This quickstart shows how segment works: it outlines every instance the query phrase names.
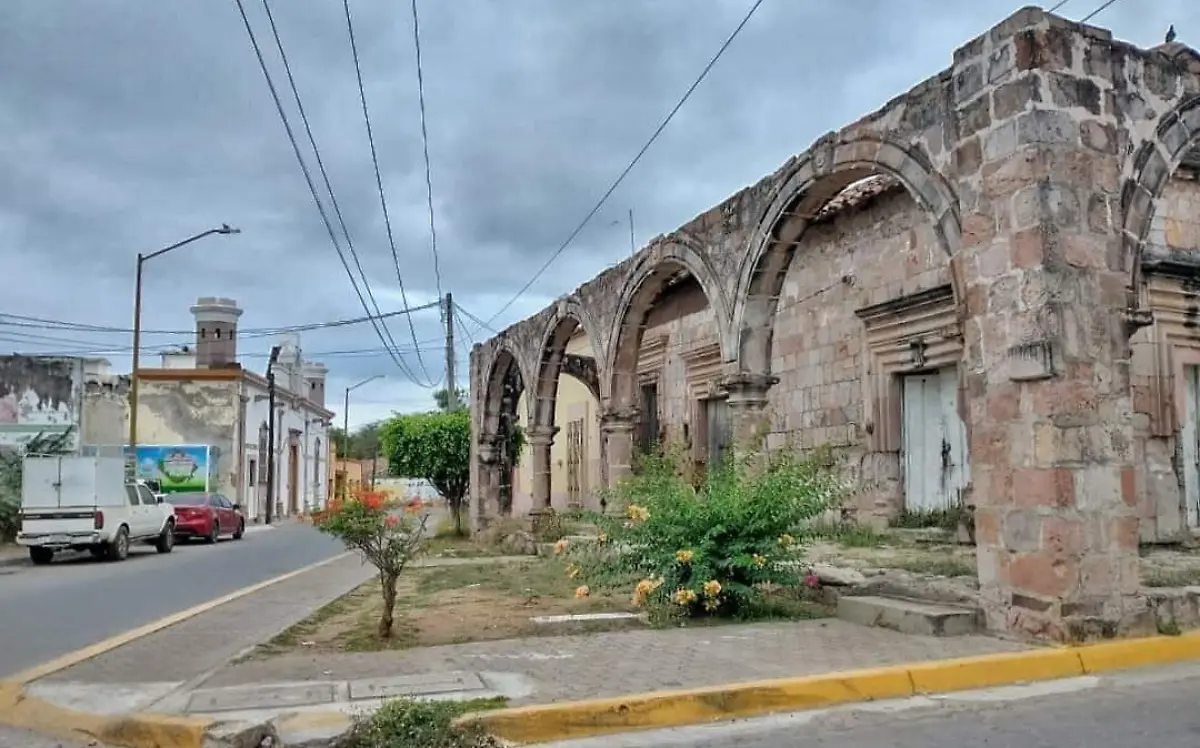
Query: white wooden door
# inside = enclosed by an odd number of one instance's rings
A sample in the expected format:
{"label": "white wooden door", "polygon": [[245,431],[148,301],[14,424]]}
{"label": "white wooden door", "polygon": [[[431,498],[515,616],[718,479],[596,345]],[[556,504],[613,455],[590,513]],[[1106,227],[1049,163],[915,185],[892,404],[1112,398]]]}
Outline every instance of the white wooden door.
{"label": "white wooden door", "polygon": [[1184,491],[1188,526],[1192,528],[1200,527],[1200,464],[1200,448],[1198,444],[1200,433],[1198,426],[1200,419],[1200,366],[1185,366],[1186,387],[1185,402],[1185,416],[1180,435],[1184,480]]}
{"label": "white wooden door", "polygon": [[945,509],[956,505],[962,489],[969,483],[969,463],[965,428],[957,409],[957,371],[952,368],[940,371],[906,376],[902,381],[902,462],[904,469],[904,500],[907,511],[918,512]]}

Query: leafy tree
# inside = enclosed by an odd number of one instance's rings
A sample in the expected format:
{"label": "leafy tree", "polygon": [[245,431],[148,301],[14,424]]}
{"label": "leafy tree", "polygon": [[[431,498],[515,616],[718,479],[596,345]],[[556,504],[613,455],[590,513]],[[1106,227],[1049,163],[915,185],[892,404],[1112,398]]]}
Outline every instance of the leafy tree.
{"label": "leafy tree", "polygon": [[348,435],[340,428],[336,427],[330,428],[330,437],[337,446],[339,456],[345,459],[368,459],[377,455],[380,445],[380,422],[373,422],[364,425],[353,431]]}
{"label": "leafy tree", "polygon": [[381,430],[381,440],[391,474],[427,480],[445,499],[453,517],[456,532],[461,535],[465,533],[463,522],[463,505],[469,486],[470,417],[466,409],[448,411],[398,415],[385,422]]}
{"label": "leafy tree", "polygon": [[[450,401],[449,396],[450,390],[447,388],[437,390],[433,393],[434,399],[438,409],[442,411],[446,411],[450,410]],[[465,404],[467,397],[467,392],[461,388],[456,387],[454,391],[456,395],[456,405],[461,406]]]}

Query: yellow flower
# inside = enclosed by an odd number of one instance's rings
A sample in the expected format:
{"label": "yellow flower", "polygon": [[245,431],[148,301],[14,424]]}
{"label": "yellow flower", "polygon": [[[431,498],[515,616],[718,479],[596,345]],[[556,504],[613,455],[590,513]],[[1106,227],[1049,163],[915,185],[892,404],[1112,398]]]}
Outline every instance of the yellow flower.
{"label": "yellow flower", "polygon": [[719,602],[715,599],[710,598],[705,601],[703,606],[706,611],[711,612],[715,612],[719,606]]}
{"label": "yellow flower", "polygon": [[677,563],[687,564],[691,562],[694,556],[693,551],[685,549],[677,551],[676,556]]}
{"label": "yellow flower", "polygon": [[569,545],[567,539],[564,538],[557,541],[554,545],[554,554],[560,554],[566,551]]}
{"label": "yellow flower", "polygon": [[794,544],[795,540],[791,535],[785,533],[778,538],[778,542],[780,546],[785,547],[789,547]]}
{"label": "yellow flower", "polygon": [[695,592],[686,588],[680,588],[672,596],[675,603],[681,606],[687,605],[695,601],[697,597]]}
{"label": "yellow flower", "polygon": [[608,539],[607,533],[601,532],[597,538],[598,543],[603,544],[607,543]]}
{"label": "yellow flower", "polygon": [[764,555],[755,553],[752,557],[752,562],[755,567],[761,569],[766,565],[767,561],[766,557]]}
{"label": "yellow flower", "polygon": [[578,587],[575,591],[574,596],[576,599],[580,599],[587,598],[590,594],[590,589],[587,585],[583,585]]}
{"label": "yellow flower", "polygon": [[635,605],[640,606],[644,604],[649,595],[659,588],[663,583],[663,578],[650,578],[639,581],[635,588],[632,600]]}
{"label": "yellow flower", "polygon": [[722,587],[719,581],[715,580],[711,580],[704,583],[702,587],[706,597],[715,598],[721,594]]}
{"label": "yellow flower", "polygon": [[643,521],[648,520],[650,515],[648,510],[644,507],[636,505],[630,505],[627,509],[627,515],[630,520]]}
{"label": "yellow flower", "polygon": [[569,578],[574,579],[579,575],[581,571],[579,567],[575,564],[569,564],[566,568],[566,573]]}

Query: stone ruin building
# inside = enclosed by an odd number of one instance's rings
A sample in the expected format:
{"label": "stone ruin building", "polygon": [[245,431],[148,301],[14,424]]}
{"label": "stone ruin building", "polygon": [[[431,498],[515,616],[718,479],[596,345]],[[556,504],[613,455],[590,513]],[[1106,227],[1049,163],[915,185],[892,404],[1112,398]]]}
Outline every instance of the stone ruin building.
{"label": "stone ruin building", "polygon": [[1114,632],[1139,604],[1138,542],[1177,542],[1200,527],[1200,54],[1174,41],[1146,51],[1116,40],[1108,30],[1085,26],[1028,6],[953,52],[951,67],[846,127],[823,136],[777,170],[471,352],[471,502],[477,526],[505,510],[505,430],[517,419],[527,425],[531,509],[559,504],[552,449],[563,436],[556,415],[561,373],[581,383],[594,399],[600,483],[608,485],[629,473],[636,447],[659,435],[685,439],[698,463],[717,458],[741,435],[768,425],[768,445],[833,446],[860,488],[852,505],[860,521],[884,521],[900,512],[960,504],[973,505],[981,599],[989,629],[1062,639],[1080,631]]}

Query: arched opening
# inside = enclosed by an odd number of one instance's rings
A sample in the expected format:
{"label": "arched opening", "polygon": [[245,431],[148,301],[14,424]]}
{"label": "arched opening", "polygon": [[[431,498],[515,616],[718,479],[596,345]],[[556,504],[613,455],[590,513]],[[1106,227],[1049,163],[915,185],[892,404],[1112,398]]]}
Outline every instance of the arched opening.
{"label": "arched opening", "polygon": [[1135,481],[1141,542],[1183,541],[1200,530],[1200,450],[1200,330],[1196,310],[1200,305],[1200,185],[1200,132],[1183,126],[1183,121],[1200,111],[1200,97],[1194,97],[1160,119],[1155,139],[1145,142],[1133,156],[1133,178],[1126,183],[1122,199],[1124,240],[1135,309],[1129,320],[1131,355],[1130,379],[1135,443],[1140,444],[1141,480]]}
{"label": "arched opening", "polygon": [[725,396],[720,386],[724,353],[723,342],[728,316],[725,295],[709,265],[694,250],[676,245],[651,253],[632,271],[624,291],[611,341],[609,406],[602,421],[610,485],[635,469],[637,454],[649,452],[668,442],[678,443],[690,459],[690,468],[700,475],[712,461],[721,459],[731,443]]}
{"label": "arched opening", "polygon": [[543,335],[536,385],[525,396],[534,398],[531,426],[526,429],[528,446],[518,469],[522,485],[537,486],[534,471],[543,471],[541,488],[547,495],[530,497],[533,507],[550,507],[561,510],[602,509],[597,491],[603,484],[603,447],[600,437],[600,377],[604,367],[594,321],[575,299],[563,300]]}
{"label": "arched opening", "polygon": [[500,516],[511,516],[514,512],[514,500],[519,487],[514,484],[515,469],[518,457],[512,447],[514,430],[519,426],[518,403],[525,389],[524,378],[516,357],[505,347],[497,352],[488,376],[484,404],[484,434],[494,440],[494,461],[491,465],[494,497]]}
{"label": "arched opening", "polygon": [[[763,396],[770,416],[768,447],[790,441],[804,448],[829,447],[858,493],[847,509],[860,519],[880,524],[904,512],[934,516],[958,506],[970,483],[967,429],[959,405],[960,364],[964,348],[958,326],[958,299],[950,269],[950,253],[958,237],[956,207],[949,186],[913,155],[881,142],[857,143],[814,148],[815,155],[799,163],[777,194],[743,268],[737,317],[740,371],[773,385]],[[926,175],[915,188],[911,180],[915,174]]]}

